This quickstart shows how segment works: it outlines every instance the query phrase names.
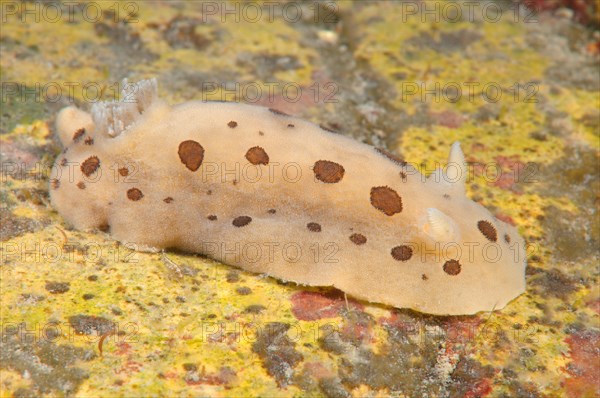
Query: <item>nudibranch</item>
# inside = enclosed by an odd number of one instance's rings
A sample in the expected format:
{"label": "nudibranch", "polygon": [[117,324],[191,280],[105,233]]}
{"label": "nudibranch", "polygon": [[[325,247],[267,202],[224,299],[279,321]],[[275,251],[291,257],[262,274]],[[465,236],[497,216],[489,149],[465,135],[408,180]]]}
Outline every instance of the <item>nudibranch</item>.
{"label": "nudibranch", "polygon": [[72,106],[62,109],[56,119],[57,132],[64,147],[53,168],[50,184],[51,203],[69,224],[80,230],[97,229],[109,232],[117,241],[132,243],[145,250],[177,249],[202,254],[233,266],[303,285],[333,286],[356,298],[426,313],[444,315],[470,314],[502,308],[525,290],[525,243],[515,228],[497,219],[484,207],[466,197],[465,186],[468,166],[458,143],[452,145],[447,166],[426,177],[411,165],[388,153],[277,110],[237,103],[192,101],[172,107],[158,97],[156,79],[137,82],[124,100],[95,103],[89,113]]}

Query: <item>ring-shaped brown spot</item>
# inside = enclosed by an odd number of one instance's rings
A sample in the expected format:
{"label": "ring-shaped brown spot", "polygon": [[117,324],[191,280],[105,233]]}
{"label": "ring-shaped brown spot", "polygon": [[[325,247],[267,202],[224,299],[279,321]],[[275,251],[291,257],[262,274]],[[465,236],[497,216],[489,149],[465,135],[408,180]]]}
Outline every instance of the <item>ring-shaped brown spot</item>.
{"label": "ring-shaped brown spot", "polygon": [[137,188],[132,188],[127,191],[127,198],[133,201],[138,201],[142,199],[144,195],[143,195],[142,191]]}
{"label": "ring-shaped brown spot", "polygon": [[445,262],[443,266],[443,270],[448,274],[453,276],[458,275],[461,271],[461,267],[460,263],[456,260],[452,259]]}
{"label": "ring-shaped brown spot", "polygon": [[242,227],[248,225],[252,220],[252,218],[248,216],[238,216],[232,221],[232,225],[233,225],[236,227]]}
{"label": "ring-shaped brown spot", "polygon": [[251,147],[247,152],[245,156],[246,158],[251,164],[256,165],[262,164],[263,165],[267,165],[269,161],[269,156],[263,148],[259,146]]}
{"label": "ring-shaped brown spot", "polygon": [[394,247],[391,251],[391,254],[394,259],[398,261],[407,261],[412,257],[413,253],[412,247],[404,245]]}
{"label": "ring-shaped brown spot", "polygon": [[354,233],[349,237],[352,242],[357,245],[362,245],[366,243],[367,241],[367,237],[362,234],[356,233]]}
{"label": "ring-shaped brown spot", "polygon": [[480,220],[477,225],[480,231],[488,240],[492,242],[496,242],[497,240],[497,232],[494,226],[488,221],[484,220]]}
{"label": "ring-shaped brown spot", "polygon": [[344,175],[345,171],[343,166],[337,163],[325,160],[319,160],[314,164],[313,169],[316,178],[321,181],[325,183],[337,183],[342,180]]}
{"label": "ring-shaped brown spot", "polygon": [[227,123],[228,127],[233,128],[237,127],[238,123],[234,121],[231,121]]}
{"label": "ring-shaped brown spot", "polygon": [[181,161],[189,170],[193,171],[197,171],[202,163],[204,155],[204,149],[198,142],[191,140],[187,140],[180,143],[178,150],[178,154]]}
{"label": "ring-shaped brown spot", "polygon": [[83,174],[88,177],[94,173],[98,168],[100,164],[100,159],[96,156],[92,156],[87,159],[81,164],[80,168]]}
{"label": "ring-shaped brown spot", "polygon": [[77,129],[74,133],[72,138],[73,142],[77,142],[82,138],[85,133],[85,129],[83,128]]}
{"label": "ring-shaped brown spot", "polygon": [[392,216],[393,215],[401,212],[403,208],[402,204],[402,200],[400,196],[392,189],[386,186],[382,186],[380,187],[375,187],[371,188],[370,195],[370,201],[373,207],[381,211],[388,216]]}
{"label": "ring-shaped brown spot", "polygon": [[317,223],[313,222],[311,222],[307,224],[307,229],[312,232],[321,232],[321,225]]}

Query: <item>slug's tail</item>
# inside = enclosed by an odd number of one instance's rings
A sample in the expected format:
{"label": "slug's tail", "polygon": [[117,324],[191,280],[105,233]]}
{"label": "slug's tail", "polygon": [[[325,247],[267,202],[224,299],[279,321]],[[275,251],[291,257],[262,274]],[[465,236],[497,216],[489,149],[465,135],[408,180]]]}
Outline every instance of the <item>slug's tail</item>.
{"label": "slug's tail", "polygon": [[81,110],[74,106],[70,106],[62,109],[58,114],[56,118],[56,130],[59,138],[64,147],[67,147],[71,142],[75,141],[86,133],[91,134],[93,131],[93,122],[89,113]]}

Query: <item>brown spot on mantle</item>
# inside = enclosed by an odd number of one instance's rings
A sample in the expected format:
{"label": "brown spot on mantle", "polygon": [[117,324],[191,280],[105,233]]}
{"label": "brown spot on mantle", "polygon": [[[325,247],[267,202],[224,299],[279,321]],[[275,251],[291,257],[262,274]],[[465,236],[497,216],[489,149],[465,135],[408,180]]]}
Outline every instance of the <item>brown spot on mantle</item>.
{"label": "brown spot on mantle", "polygon": [[372,187],[370,194],[370,199],[372,206],[379,210],[388,216],[393,216],[393,215],[401,212],[403,208],[401,198],[396,191],[386,186],[379,187]]}

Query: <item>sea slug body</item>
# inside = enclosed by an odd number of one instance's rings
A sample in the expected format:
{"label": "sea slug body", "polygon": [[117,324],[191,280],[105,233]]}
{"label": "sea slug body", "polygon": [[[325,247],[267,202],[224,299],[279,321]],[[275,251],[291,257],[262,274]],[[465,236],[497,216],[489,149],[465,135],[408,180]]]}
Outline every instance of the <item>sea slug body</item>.
{"label": "sea slug body", "polygon": [[57,115],[57,132],[65,148],[56,161],[50,185],[51,202],[68,223],[81,230],[97,228],[109,232],[116,240],[135,243],[141,248],[160,250],[174,248],[206,255],[230,265],[305,285],[334,286],[353,296],[373,302],[435,314],[449,315],[468,314],[502,308],[525,290],[525,243],[515,228],[495,218],[487,209],[465,197],[466,164],[458,142],[451,146],[447,170],[438,169],[427,178],[409,164],[388,153],[275,110],[237,103],[193,101],[171,107],[158,97],[156,80],[137,82],[134,98],[127,101],[94,104],[91,114],[70,106]]}

